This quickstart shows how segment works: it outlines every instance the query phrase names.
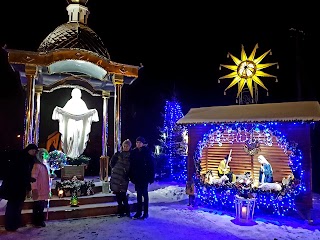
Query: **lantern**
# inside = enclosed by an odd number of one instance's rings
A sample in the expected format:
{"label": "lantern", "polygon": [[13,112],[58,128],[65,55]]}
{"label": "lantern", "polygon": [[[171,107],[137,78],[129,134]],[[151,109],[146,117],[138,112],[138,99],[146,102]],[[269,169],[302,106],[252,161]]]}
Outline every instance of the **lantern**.
{"label": "lantern", "polygon": [[245,222],[249,222],[253,220],[254,210],[256,202],[256,198],[245,198],[237,195],[236,194],[234,204],[235,202],[236,215],[236,219]]}
{"label": "lantern", "polygon": [[58,192],[58,197],[61,198],[63,197],[64,193],[64,192],[61,188]]}

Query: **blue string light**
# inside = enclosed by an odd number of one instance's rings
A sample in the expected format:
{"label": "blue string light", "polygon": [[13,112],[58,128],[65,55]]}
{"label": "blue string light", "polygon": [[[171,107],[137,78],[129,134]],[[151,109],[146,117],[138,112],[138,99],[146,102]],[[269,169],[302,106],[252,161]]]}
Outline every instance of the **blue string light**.
{"label": "blue string light", "polygon": [[187,168],[186,170],[187,162],[187,149],[188,145],[187,140],[188,135],[186,126],[178,125],[176,124],[178,120],[184,116],[181,107],[179,103],[175,98],[171,101],[166,101],[165,108],[163,129],[162,127],[161,132],[161,141],[162,153],[165,154],[166,159],[166,163],[164,167],[168,169],[170,179],[181,182],[186,181],[187,177]]}
{"label": "blue string light", "polygon": [[[261,211],[275,214],[283,216],[296,211],[295,200],[299,194],[306,191],[304,176],[304,172],[301,167],[301,163],[303,158],[301,150],[297,148],[297,144],[292,142],[287,141],[286,137],[279,131],[276,128],[282,125],[282,123],[274,122],[269,123],[256,123],[214,124],[210,124],[213,128],[206,134],[204,134],[202,140],[198,142],[194,157],[197,176],[194,176],[195,185],[197,190],[197,197],[201,204],[210,207],[221,207],[234,208],[234,196],[240,192],[235,184],[219,185],[211,185],[203,183],[200,179],[201,165],[200,166],[202,151],[204,148],[218,144],[220,147],[224,143],[244,142],[249,139],[243,138],[247,134],[236,134],[240,131],[248,132],[253,131],[264,137],[259,140],[260,144],[264,144],[268,145],[272,144],[272,137],[275,137],[278,145],[282,148],[284,152],[290,158],[288,163],[295,178],[287,185],[283,185],[281,192],[271,191],[266,191],[256,188],[251,189],[251,193],[256,199],[256,208]],[[302,122],[293,124],[307,124]]]}

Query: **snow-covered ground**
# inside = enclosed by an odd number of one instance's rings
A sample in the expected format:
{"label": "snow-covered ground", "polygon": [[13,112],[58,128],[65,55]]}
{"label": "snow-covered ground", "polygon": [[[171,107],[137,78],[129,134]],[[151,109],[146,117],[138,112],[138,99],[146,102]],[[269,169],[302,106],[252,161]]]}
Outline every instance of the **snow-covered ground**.
{"label": "snow-covered ground", "polygon": [[[110,239],[127,240],[175,240],[184,239],[182,240],[223,239],[229,240],[238,239],[254,240],[295,239],[302,239],[307,240],[320,239],[320,233],[319,229],[320,225],[319,219],[315,218],[312,226],[305,221],[299,218],[280,217],[270,216],[255,216],[252,224],[247,225],[238,223],[235,219],[235,214],[199,207],[191,207],[187,206],[188,201],[185,192],[184,186],[180,184],[158,182],[150,186],[150,217],[146,220],[134,220],[127,218],[118,218],[114,216],[99,217],[73,220],[52,221],[48,221],[46,228],[34,228],[30,225],[19,229],[15,232],[7,232],[0,226],[0,239],[5,240],[10,239],[14,240],[18,239],[35,240],[56,240],[97,239],[106,240]],[[318,194],[314,194],[314,211],[319,217],[320,205],[320,198]],[[128,190],[132,191],[131,198],[134,193],[132,185]]]}

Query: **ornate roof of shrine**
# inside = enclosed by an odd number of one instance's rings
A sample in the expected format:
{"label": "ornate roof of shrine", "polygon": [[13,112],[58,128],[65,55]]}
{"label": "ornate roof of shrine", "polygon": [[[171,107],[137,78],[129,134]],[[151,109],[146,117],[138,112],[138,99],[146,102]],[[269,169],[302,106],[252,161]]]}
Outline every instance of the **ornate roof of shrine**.
{"label": "ornate roof of shrine", "polygon": [[28,73],[30,75],[34,74],[36,86],[42,86],[44,92],[50,92],[56,89],[75,85],[86,89],[92,94],[100,95],[103,91],[114,92],[113,77],[118,76],[117,79],[123,78],[123,84],[131,84],[138,76],[138,70],[141,67],[114,62],[110,60],[110,56],[101,39],[87,24],[88,17],[90,12],[86,6],[87,0],[67,0],[68,5],[67,10],[69,17],[68,22],[59,26],[44,39],[39,46],[36,52],[12,50],[7,50],[9,62],[14,69],[20,74],[20,79],[23,86],[27,85],[27,69],[33,69],[33,73]]}
{"label": "ornate roof of shrine", "polygon": [[178,120],[177,124],[186,124],[209,123],[225,123],[248,122],[261,122],[280,121],[284,122],[295,121],[320,121],[320,104],[316,101],[303,101],[299,102],[292,102],[274,103],[256,104],[240,105],[220,106],[197,108],[193,108],[182,118]]}
{"label": "ornate roof of shrine", "polygon": [[38,49],[39,52],[48,52],[53,50],[62,49],[84,49],[98,54],[110,60],[110,57],[108,52],[99,36],[89,27],[87,25],[77,22],[69,22],[64,24],[63,24],[58,27],[46,37],[40,45]]}

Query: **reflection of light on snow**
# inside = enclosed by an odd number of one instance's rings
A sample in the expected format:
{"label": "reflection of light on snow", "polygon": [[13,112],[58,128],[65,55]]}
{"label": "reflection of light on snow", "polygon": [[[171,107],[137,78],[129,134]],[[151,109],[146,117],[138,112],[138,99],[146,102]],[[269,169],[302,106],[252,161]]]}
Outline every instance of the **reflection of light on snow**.
{"label": "reflection of light on snow", "polygon": [[168,187],[159,189],[154,191],[149,192],[149,198],[150,202],[174,202],[183,200],[188,198],[188,195],[185,194],[185,187],[169,186]]}
{"label": "reflection of light on snow", "polygon": [[[159,202],[168,203],[180,201],[184,200],[188,198],[188,196],[185,192],[185,187],[173,186],[167,186],[169,187],[162,188],[152,191],[149,190],[149,201],[152,203]],[[136,197],[136,193],[132,193],[135,195]]]}
{"label": "reflection of light on snow", "polygon": [[[106,239],[106,236],[113,236],[108,238],[127,239],[150,239],[154,240],[173,239],[191,239],[195,240],[199,239],[259,239],[263,240],[268,239],[320,239],[320,233],[318,224],[309,225],[303,220],[298,217],[285,217],[262,215],[255,214],[252,224],[247,226],[235,221],[235,210],[230,212],[215,208],[209,208],[199,205],[195,207],[187,206],[188,201],[179,201],[170,200],[170,197],[174,198],[178,198],[180,192],[187,198],[183,188],[174,183],[172,187],[167,187],[169,183],[156,182],[149,186],[149,195],[152,202],[149,207],[149,219],[145,222],[134,222],[127,218],[118,219],[115,215],[96,217],[92,217],[77,219],[51,220],[47,221],[48,227],[44,230],[40,229],[39,231],[29,226],[22,228],[15,232],[5,233],[4,230],[0,230],[1,239],[20,239],[23,233],[24,239],[36,239],[57,240],[57,233],[64,239],[92,239],[95,234],[97,239]],[[314,213],[318,214],[320,206],[320,195],[314,192]],[[5,200],[0,201],[0,210],[3,205]],[[154,191],[151,189],[162,188]],[[135,197],[132,202],[137,202]],[[111,203],[113,207],[117,203]],[[108,228],[106,225],[113,226]],[[158,198],[159,204],[156,203]]]}

